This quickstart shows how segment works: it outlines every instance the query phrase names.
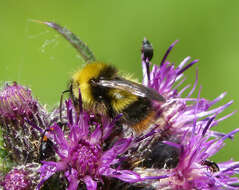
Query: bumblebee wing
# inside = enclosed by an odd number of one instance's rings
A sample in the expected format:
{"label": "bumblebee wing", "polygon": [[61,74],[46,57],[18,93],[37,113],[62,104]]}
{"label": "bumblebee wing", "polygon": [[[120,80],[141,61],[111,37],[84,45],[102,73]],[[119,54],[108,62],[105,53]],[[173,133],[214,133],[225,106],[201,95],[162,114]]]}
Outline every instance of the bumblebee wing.
{"label": "bumblebee wing", "polygon": [[127,91],[137,96],[150,98],[149,99],[161,102],[165,102],[165,98],[156,91],[153,89],[142,85],[122,78],[118,78],[116,79],[106,80],[104,79],[97,81],[96,84],[97,85],[110,88],[114,88]]}

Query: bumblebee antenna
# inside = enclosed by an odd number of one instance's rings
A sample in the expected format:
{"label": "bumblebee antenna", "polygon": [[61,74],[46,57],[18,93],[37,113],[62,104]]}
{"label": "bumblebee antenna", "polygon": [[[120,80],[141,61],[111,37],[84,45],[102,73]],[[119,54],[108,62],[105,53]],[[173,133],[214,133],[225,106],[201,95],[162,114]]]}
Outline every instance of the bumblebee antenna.
{"label": "bumblebee antenna", "polygon": [[62,116],[62,107],[63,97],[65,93],[70,92],[72,91],[70,90],[67,90],[63,91],[61,95],[59,108],[60,118],[61,123],[63,123]]}
{"label": "bumblebee antenna", "polygon": [[95,61],[95,57],[93,53],[86,44],[82,41],[73,33],[66,28],[59,25],[53,22],[44,22],[36,20],[31,20],[34,22],[41,23],[39,24],[44,24],[54,29],[63,36],[66,40],[72,44],[72,46],[76,48],[76,49],[79,53],[83,59],[86,63],[90,63],[94,61]]}

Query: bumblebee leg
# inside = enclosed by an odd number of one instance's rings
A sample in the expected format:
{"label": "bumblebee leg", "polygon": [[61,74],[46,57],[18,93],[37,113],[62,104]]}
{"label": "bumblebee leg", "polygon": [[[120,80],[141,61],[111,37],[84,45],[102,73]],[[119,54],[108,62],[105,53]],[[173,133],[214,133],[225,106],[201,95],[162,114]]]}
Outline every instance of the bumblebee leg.
{"label": "bumblebee leg", "polygon": [[61,95],[59,109],[60,119],[61,123],[63,123],[62,116],[62,107],[63,97],[65,93],[70,92],[68,93],[72,92],[70,90],[66,90],[64,91],[63,91]]}

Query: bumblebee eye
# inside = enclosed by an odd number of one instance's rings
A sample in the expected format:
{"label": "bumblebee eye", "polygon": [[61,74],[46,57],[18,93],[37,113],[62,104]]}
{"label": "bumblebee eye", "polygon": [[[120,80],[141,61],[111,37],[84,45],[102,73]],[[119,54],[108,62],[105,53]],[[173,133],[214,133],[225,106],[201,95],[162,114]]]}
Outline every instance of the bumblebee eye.
{"label": "bumblebee eye", "polygon": [[150,42],[146,39],[143,40],[143,45],[141,51],[142,52],[144,61],[148,60],[149,61],[152,59],[153,55],[153,48]]}

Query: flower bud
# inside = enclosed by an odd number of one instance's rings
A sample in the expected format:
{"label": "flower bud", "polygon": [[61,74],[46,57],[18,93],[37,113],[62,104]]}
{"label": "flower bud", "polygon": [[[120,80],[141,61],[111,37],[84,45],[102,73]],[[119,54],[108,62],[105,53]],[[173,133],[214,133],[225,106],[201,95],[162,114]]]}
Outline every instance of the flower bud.
{"label": "flower bud", "polygon": [[30,163],[30,164],[19,166],[15,168],[14,168],[9,172],[8,172],[3,180],[2,184],[1,184],[4,188],[4,190],[31,190],[35,188],[39,180],[39,173],[37,172],[38,168],[39,170],[40,164],[36,163]]}
{"label": "flower bud", "polygon": [[17,163],[22,164],[38,160],[39,141],[41,134],[45,127],[45,121],[44,121],[46,113],[42,106],[40,106],[37,100],[32,97],[31,90],[20,85],[15,82],[12,84],[6,84],[0,92],[0,123],[3,139],[3,145],[12,160]]}

